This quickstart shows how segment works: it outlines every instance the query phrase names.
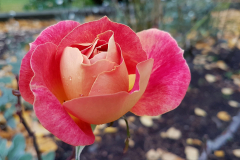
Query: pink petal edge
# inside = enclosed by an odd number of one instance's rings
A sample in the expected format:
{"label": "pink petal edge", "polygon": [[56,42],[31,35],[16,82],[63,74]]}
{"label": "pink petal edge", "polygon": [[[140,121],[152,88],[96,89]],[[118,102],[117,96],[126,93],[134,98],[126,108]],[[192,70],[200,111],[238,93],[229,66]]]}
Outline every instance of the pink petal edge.
{"label": "pink petal edge", "polygon": [[185,95],[191,79],[190,75],[190,71],[188,66],[183,56],[183,49],[179,48],[176,41],[172,38],[170,34],[160,30],[156,29],[151,29],[136,33],[139,37],[142,44],[143,49],[146,51],[148,58],[154,58],[154,63],[153,68],[149,82],[147,88],[142,97],[132,109],[131,111],[135,114],[140,116],[145,115],[154,116],[165,113],[176,108],[181,102]]}
{"label": "pink petal edge", "polygon": [[76,27],[80,25],[80,23],[73,21],[62,21],[58,23],[49,27],[42,31],[38,37],[34,42],[30,44],[30,49],[29,51],[24,57],[21,64],[19,79],[19,89],[24,100],[32,104],[33,104],[34,98],[33,93],[31,92],[29,84],[30,84],[31,78],[32,78],[34,74],[31,68],[30,63],[31,56],[35,49],[38,45],[43,44],[47,42],[51,42],[57,45],[58,45],[63,38],[72,30]]}

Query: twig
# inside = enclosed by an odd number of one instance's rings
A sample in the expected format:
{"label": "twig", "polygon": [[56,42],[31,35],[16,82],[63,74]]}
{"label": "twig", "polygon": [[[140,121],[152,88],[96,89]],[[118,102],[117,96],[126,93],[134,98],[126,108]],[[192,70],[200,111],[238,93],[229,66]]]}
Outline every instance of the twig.
{"label": "twig", "polygon": [[128,122],[125,115],[121,118],[123,118],[125,120],[127,129],[127,137],[125,141],[125,147],[123,153],[125,154],[127,152],[129,145],[130,134]]}
{"label": "twig", "polygon": [[[18,100],[16,105],[15,105],[17,112],[15,113],[19,116],[20,120],[20,121],[24,126],[28,133],[30,137],[32,137],[35,150],[36,150],[38,160],[42,160],[40,150],[39,152],[39,148],[37,144],[35,135],[30,129],[22,115],[21,100],[21,95],[19,91],[13,90],[12,93],[13,95],[17,96]],[[16,76],[17,81],[18,83],[18,76]]]}
{"label": "twig", "polygon": [[233,120],[229,126],[226,131],[225,131],[219,136],[214,140],[213,141],[209,140],[208,139],[206,145],[206,149],[207,150],[203,151],[198,160],[206,160],[208,155],[209,154],[213,151],[217,150],[218,149],[225,144],[228,140],[232,138],[235,132],[236,132],[240,125],[240,110],[237,115],[233,117]]}

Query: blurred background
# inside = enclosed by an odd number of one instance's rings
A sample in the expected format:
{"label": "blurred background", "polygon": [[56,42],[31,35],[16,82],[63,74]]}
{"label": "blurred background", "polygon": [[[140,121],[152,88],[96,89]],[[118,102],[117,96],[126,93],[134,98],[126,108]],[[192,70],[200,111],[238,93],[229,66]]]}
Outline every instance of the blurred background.
{"label": "blurred background", "polygon": [[[175,110],[160,116],[154,117],[145,116],[138,117],[130,113],[126,114],[129,124],[131,136],[128,152],[123,155],[124,143],[127,136],[126,125],[123,119],[114,122],[113,126],[99,125],[94,132],[96,139],[94,144],[86,147],[83,151],[81,159],[86,160],[196,160],[235,160],[240,159],[240,80],[240,1],[236,0],[108,0],[0,0],[0,160],[27,160],[36,159],[36,153],[31,137],[20,120],[16,109],[17,97],[12,95],[12,89],[17,89],[17,83],[16,76],[19,72],[21,61],[29,49],[28,43],[32,42],[43,29],[62,20],[70,19],[83,23],[99,19],[106,14],[112,20],[130,26],[135,32],[154,27],[171,33],[178,43],[185,51],[184,55],[191,70],[192,80],[186,95],[180,106]],[[70,160],[73,154],[74,148],[58,139],[42,127],[34,113],[32,106],[22,99],[21,102],[22,116],[31,130],[35,135],[43,160]]]}

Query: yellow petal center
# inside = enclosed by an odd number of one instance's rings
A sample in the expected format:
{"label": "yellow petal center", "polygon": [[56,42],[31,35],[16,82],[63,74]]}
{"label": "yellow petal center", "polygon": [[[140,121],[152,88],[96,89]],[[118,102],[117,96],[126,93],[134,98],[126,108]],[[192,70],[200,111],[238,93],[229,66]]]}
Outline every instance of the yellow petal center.
{"label": "yellow petal center", "polygon": [[129,77],[129,87],[128,91],[131,91],[135,83],[136,75],[137,74],[132,74],[128,75]]}

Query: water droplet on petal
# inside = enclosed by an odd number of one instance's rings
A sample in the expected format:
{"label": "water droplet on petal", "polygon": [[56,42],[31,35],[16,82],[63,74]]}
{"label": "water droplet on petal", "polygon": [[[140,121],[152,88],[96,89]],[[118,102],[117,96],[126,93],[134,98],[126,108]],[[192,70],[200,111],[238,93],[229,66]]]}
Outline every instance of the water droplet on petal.
{"label": "water droplet on petal", "polygon": [[69,78],[70,82],[72,79],[71,75]]}
{"label": "water droplet on petal", "polygon": [[85,95],[81,94],[78,96],[82,97]]}

